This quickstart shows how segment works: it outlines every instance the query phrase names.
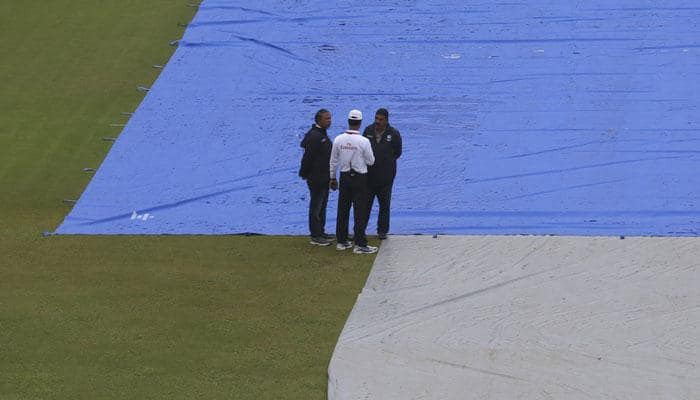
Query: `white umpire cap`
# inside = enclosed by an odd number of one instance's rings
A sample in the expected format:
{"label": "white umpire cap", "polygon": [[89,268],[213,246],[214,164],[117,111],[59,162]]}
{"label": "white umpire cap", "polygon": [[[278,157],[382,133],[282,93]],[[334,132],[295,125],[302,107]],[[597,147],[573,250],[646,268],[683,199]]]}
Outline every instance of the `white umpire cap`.
{"label": "white umpire cap", "polygon": [[363,119],[361,111],[354,109],[350,111],[348,117],[349,120],[355,120],[360,121]]}

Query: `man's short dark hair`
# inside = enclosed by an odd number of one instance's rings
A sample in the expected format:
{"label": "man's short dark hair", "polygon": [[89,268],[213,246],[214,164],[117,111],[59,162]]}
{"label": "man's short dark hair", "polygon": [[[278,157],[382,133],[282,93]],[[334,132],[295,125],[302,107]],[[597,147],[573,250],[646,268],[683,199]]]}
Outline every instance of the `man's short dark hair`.
{"label": "man's short dark hair", "polygon": [[322,108],[317,111],[314,118],[316,123],[318,123],[323,115],[330,112],[329,110],[325,109]]}
{"label": "man's short dark hair", "polygon": [[359,128],[361,125],[362,121],[360,120],[356,120],[348,119],[348,124],[350,128]]}
{"label": "man's short dark hair", "polygon": [[376,112],[375,116],[376,115],[383,115],[388,121],[389,117],[389,113],[387,109],[383,108],[379,108]]}

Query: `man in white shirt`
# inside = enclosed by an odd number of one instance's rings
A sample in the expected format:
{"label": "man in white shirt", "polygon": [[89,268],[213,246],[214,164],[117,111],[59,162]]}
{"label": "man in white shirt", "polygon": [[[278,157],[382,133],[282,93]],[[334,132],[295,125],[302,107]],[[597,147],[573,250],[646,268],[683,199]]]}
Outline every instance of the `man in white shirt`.
{"label": "man in white shirt", "polygon": [[[349,213],[352,206],[354,217],[354,233],[355,247],[353,252],[357,254],[369,254],[377,252],[377,247],[368,246],[365,232],[367,223],[367,168],[375,161],[370,141],[359,133],[362,121],[362,113],[358,110],[351,110],[348,116],[349,129],[334,139],[330,162],[330,188],[334,190],[340,188],[336,226],[337,250],[343,250],[353,247],[348,240]],[[340,169],[340,184],[336,179],[337,169]]]}

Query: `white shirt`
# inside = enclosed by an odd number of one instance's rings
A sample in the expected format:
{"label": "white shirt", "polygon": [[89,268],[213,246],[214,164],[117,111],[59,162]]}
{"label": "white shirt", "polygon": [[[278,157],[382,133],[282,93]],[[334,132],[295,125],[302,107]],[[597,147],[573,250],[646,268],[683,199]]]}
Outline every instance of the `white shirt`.
{"label": "white shirt", "polygon": [[373,165],[375,160],[369,140],[361,135],[358,131],[348,130],[334,139],[332,149],[330,163],[330,175],[331,179],[336,178],[337,168],[342,172],[347,172],[353,170],[359,173],[363,174],[367,173],[367,166]]}

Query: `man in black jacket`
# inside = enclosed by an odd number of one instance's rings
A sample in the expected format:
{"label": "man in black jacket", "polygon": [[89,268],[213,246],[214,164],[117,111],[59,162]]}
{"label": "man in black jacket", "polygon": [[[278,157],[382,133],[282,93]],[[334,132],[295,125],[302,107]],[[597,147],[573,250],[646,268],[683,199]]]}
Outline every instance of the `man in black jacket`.
{"label": "man in black jacket", "polygon": [[370,140],[375,158],[375,163],[368,170],[368,195],[367,219],[369,217],[375,196],[379,204],[379,210],[377,232],[380,239],[385,240],[389,231],[390,219],[390,206],[393,183],[397,168],[397,159],[402,155],[402,141],[399,131],[389,125],[389,114],[386,109],[381,108],[376,111],[374,123],[368,126],[364,131],[364,136]]}
{"label": "man in black jacket", "polygon": [[333,236],[325,234],[326,211],[329,192],[329,165],[332,147],[332,143],[327,134],[327,130],[331,125],[331,113],[325,109],[320,109],[315,116],[315,123],[302,139],[301,147],[305,149],[298,175],[305,180],[310,192],[309,215],[309,228],[312,245],[327,246],[331,244]]}

